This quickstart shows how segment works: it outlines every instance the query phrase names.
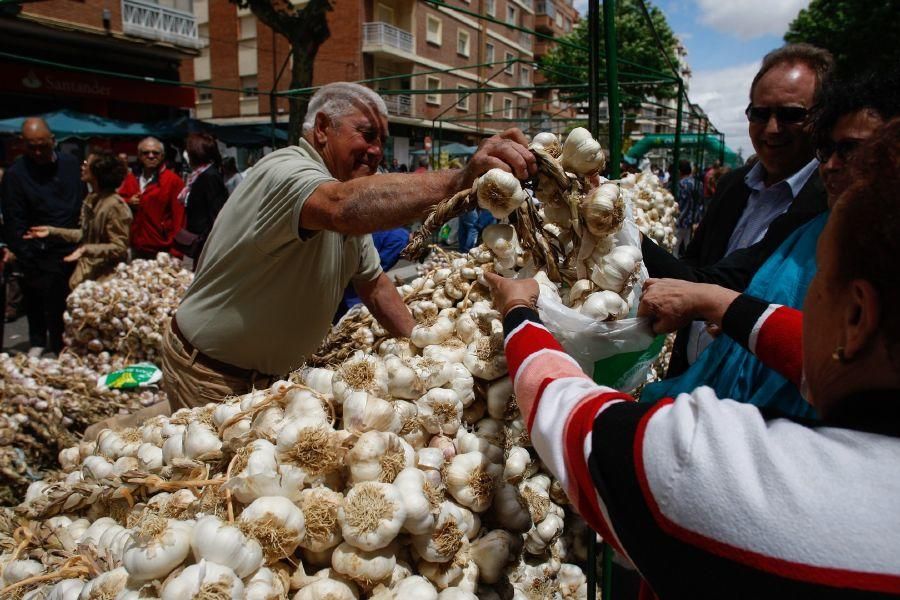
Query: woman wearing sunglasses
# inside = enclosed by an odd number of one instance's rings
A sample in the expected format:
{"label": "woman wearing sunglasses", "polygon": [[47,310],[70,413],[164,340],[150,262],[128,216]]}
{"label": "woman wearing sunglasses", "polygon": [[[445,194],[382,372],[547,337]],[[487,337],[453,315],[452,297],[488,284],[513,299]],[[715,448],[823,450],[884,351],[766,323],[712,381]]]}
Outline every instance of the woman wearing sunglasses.
{"label": "woman wearing sunglasses", "polygon": [[[897,75],[879,73],[861,77],[851,81],[833,81],[825,86],[812,115],[820,174],[828,192],[829,208],[833,205],[853,181],[847,162],[858,145],[873,135],[890,119],[900,115],[900,79]],[[700,385],[710,386],[721,396],[765,407],[775,408],[795,416],[814,417],[815,413],[792,382],[766,366],[734,340],[726,336],[718,336],[683,375],[647,386],[641,396],[645,402],[689,391]],[[777,304],[800,308],[817,267],[815,247],[830,214],[825,213],[799,228],[778,247],[755,274],[745,292]],[[724,302],[730,297],[717,286],[667,279],[649,281],[647,291],[648,307],[652,305],[658,331],[670,331],[671,323],[681,321],[699,306]]]}

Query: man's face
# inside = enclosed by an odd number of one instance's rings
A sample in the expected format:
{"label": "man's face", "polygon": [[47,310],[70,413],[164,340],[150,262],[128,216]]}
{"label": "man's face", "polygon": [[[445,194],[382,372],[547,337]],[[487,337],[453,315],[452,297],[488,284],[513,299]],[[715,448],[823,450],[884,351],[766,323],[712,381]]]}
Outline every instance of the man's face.
{"label": "man's face", "polygon": [[848,160],[858,145],[863,141],[871,137],[884,122],[878,114],[867,108],[841,116],[837,121],[831,132],[830,139],[831,143],[817,150],[820,161],[819,170],[827,191],[829,207],[833,207],[842,193],[848,188],[851,182],[849,176],[847,165]]}
{"label": "man's face", "polygon": [[148,141],[140,144],[138,148],[138,158],[144,168],[150,170],[154,170],[158,168],[162,162],[163,158],[163,151],[161,146],[154,142]]}
{"label": "man's face", "polygon": [[[755,151],[768,174],[777,180],[790,176],[813,158],[813,144],[809,130],[803,122],[791,123],[780,121],[773,112],[765,122],[749,122],[749,134]],[[772,68],[758,81],[753,91],[751,102],[752,107],[776,108],[783,107],[799,107],[808,110],[813,104],[816,82],[816,72],[803,63],[789,64],[782,63]]]}
{"label": "man's face", "polygon": [[52,134],[46,131],[26,131],[22,135],[26,148],[25,153],[28,158],[39,165],[44,165],[49,164],[53,161],[55,140]]}
{"label": "man's face", "polygon": [[317,141],[322,147],[322,156],[332,175],[340,181],[348,181],[356,178],[374,174],[383,156],[383,148],[387,135],[387,120],[376,112],[366,107],[362,107],[323,126],[316,131]]}

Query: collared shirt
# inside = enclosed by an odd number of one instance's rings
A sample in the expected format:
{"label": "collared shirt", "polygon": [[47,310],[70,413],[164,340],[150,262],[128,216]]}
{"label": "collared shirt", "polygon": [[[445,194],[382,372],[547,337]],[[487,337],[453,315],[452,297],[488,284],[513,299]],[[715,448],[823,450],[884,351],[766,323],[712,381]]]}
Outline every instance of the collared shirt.
{"label": "collared shirt", "polygon": [[146,187],[153,181],[157,178],[157,173],[155,173],[148,178],[142,172],[139,178],[140,191],[143,193]]}
{"label": "collared shirt", "polygon": [[772,221],[787,211],[791,204],[818,166],[818,160],[812,159],[807,165],[789,177],[767,188],[764,182],[765,173],[762,164],[758,162],[745,176],[745,183],[751,190],[746,207],[729,240],[726,255],[759,242],[763,237]]}
{"label": "collared shirt", "polygon": [[250,175],[222,207],[203,251],[198,271],[177,312],[177,323],[186,338],[204,354],[232,365],[266,374],[284,375],[302,365],[306,357],[315,352],[331,326],[331,320],[348,284],[369,282],[382,273],[379,257],[370,235],[346,235],[321,229],[302,236],[301,209],[320,184],[335,181],[317,150],[302,138],[298,144],[271,153],[257,163]]}

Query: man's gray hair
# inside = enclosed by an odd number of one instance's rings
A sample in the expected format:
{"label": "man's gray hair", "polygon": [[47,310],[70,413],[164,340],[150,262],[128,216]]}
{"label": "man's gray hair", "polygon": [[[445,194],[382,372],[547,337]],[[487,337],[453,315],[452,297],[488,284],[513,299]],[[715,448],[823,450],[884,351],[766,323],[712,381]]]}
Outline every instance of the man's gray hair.
{"label": "man's gray hair", "polygon": [[163,142],[156,138],[151,136],[149,136],[144,138],[138,143],[137,147],[139,150],[141,146],[147,142],[156,143],[160,148],[164,155],[165,153],[165,147]]}
{"label": "man's gray hair", "polygon": [[771,69],[782,64],[793,64],[800,63],[804,64],[816,73],[816,96],[834,68],[834,59],[829,51],[806,43],[796,43],[785,45],[770,52],[765,56],[760,67],[751,84],[750,97],[752,102],[753,90],[760,79]]}
{"label": "man's gray hair", "polygon": [[334,121],[357,110],[360,102],[368,105],[382,116],[387,118],[387,110],[384,100],[373,90],[360,84],[345,82],[334,82],[322,87],[311,97],[302,127],[303,134],[307,134],[314,129],[316,114],[323,113],[330,119]]}

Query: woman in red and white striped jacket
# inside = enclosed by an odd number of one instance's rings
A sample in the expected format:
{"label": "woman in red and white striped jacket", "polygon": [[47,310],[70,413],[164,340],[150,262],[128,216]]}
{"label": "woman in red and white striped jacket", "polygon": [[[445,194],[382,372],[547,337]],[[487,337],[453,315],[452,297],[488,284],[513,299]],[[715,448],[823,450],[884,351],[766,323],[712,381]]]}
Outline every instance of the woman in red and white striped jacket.
{"label": "woman in red and white striped jacket", "polygon": [[[861,151],[869,158],[857,181],[838,202],[818,244],[818,269],[802,312],[741,295],[705,289],[706,297],[686,313],[715,322],[768,365],[802,386],[823,420],[813,423],[767,413],[754,406],[721,399],[708,387],[652,404],[639,404],[626,394],[593,383],[544,328],[534,308],[538,286],[531,280],[513,281],[490,275],[494,302],[503,313],[509,373],[536,452],[565,487],[577,510],[617,551],[631,561],[658,598],[828,598],[900,596],[900,315],[900,201],[900,123],[895,122]],[[644,296],[652,314],[653,285]]]}

